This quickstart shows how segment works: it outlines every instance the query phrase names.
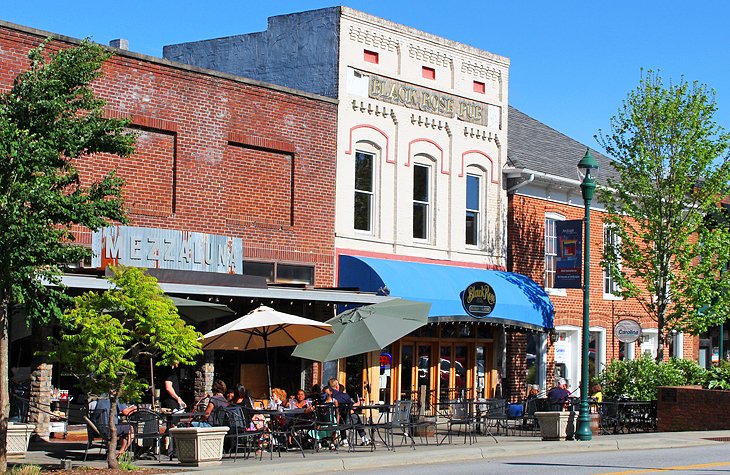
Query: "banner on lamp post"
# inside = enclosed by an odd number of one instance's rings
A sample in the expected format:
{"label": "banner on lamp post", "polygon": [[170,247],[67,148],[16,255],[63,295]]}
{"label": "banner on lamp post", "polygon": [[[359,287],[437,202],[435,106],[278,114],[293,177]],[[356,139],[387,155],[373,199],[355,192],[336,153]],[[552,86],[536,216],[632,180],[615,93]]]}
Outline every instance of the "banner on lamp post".
{"label": "banner on lamp post", "polygon": [[582,240],[583,220],[569,220],[567,221],[556,221],[556,233],[557,243],[556,270],[554,288],[565,288],[580,289],[582,286],[582,274],[581,270],[582,262],[582,252],[583,244]]}

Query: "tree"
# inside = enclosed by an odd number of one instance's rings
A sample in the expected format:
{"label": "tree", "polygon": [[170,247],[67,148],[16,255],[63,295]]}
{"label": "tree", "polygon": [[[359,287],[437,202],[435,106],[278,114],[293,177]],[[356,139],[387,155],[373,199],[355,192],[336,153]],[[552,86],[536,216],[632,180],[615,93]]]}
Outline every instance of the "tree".
{"label": "tree", "polygon": [[611,119],[611,130],[606,136],[600,131],[597,139],[612,158],[619,179],[608,179],[608,188],[599,191],[608,213],[606,221],[618,234],[617,245],[607,246],[603,263],[618,283],[622,297],[636,299],[658,325],[658,342],[657,361],[663,360],[665,333],[671,330],[699,333],[726,320],[730,311],[730,277],[724,268],[730,260],[730,227],[718,224],[717,217],[720,202],[730,191],[729,135],[713,120],[717,108],[713,91],[697,83],[690,84],[683,79],[677,84],[664,85],[660,75],[649,71],[634,91],[630,92],[616,116]]}
{"label": "tree", "polygon": [[126,132],[127,120],[104,119],[102,108],[105,102],[94,97],[90,84],[101,75],[101,64],[110,56],[101,46],[85,41],[80,46],[51,53],[46,52],[48,42],[29,52],[30,68],[17,76],[11,89],[0,96],[0,233],[0,428],[0,473],[5,473],[7,466],[5,447],[9,410],[8,347],[8,320],[12,306],[23,305],[27,318],[46,322],[60,315],[64,306],[70,300],[58,285],[63,264],[82,260],[91,250],[74,243],[71,227],[81,225],[96,231],[110,220],[126,222],[121,194],[122,180],[111,171],[99,181],[82,183],[74,162],[80,157],[97,153],[107,153],[123,156],[133,153],[136,137]]}
{"label": "tree", "polygon": [[114,422],[118,399],[138,400],[149,384],[136,372],[137,364],[150,358],[154,358],[158,366],[169,366],[174,362],[185,364],[193,363],[196,356],[202,354],[201,345],[198,339],[203,336],[180,318],[176,307],[171,300],[164,295],[155,278],[146,274],[142,269],[130,267],[113,268],[114,274],[110,279],[113,288],[102,293],[89,292],[75,298],[76,306],[62,316],[62,321],[69,329],[62,334],[53,356],[60,360],[70,372],[76,376],[82,389],[91,394],[108,393],[111,407],[109,417],[111,436],[107,453],[107,460],[110,468],[118,468],[116,453],[117,434]]}

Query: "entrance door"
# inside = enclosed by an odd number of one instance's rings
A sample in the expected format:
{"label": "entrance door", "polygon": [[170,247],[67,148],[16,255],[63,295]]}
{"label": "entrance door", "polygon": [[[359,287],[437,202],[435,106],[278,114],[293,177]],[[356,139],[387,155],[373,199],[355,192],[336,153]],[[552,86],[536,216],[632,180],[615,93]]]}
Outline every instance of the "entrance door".
{"label": "entrance door", "polygon": [[459,397],[467,398],[472,396],[467,389],[467,368],[469,368],[468,356],[469,354],[469,346],[461,344],[441,344],[440,349],[439,374],[439,399],[443,401],[455,399]]}

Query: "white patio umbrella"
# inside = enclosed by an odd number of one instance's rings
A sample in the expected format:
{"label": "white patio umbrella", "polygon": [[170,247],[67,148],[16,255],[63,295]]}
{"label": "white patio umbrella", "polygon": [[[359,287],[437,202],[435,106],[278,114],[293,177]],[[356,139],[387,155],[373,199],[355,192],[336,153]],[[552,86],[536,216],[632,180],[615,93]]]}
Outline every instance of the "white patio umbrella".
{"label": "white patio umbrella", "polygon": [[268,348],[273,347],[292,346],[333,332],[330,324],[317,321],[277,311],[263,305],[243,316],[204,335],[201,341],[203,350],[242,350],[265,349],[269,394],[271,390],[271,381],[269,365]]}

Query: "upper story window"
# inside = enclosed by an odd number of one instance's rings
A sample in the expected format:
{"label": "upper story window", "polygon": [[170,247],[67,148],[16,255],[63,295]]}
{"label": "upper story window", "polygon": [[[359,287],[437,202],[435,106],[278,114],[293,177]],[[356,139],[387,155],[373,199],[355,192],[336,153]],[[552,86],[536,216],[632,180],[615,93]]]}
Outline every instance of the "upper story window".
{"label": "upper story window", "polygon": [[467,174],[466,187],[466,235],[465,244],[476,246],[480,246],[480,241],[481,219],[482,215],[481,208],[481,177],[476,175]]}
{"label": "upper story window", "polygon": [[366,50],[364,50],[364,61],[367,62],[375,64],[379,64],[379,53],[374,51]]}
{"label": "upper story window", "polygon": [[484,82],[477,81],[473,81],[473,91],[477,93],[484,94],[485,94],[486,90],[486,86]]}
{"label": "upper story window", "polygon": [[413,171],[413,238],[417,239],[426,240],[430,238],[429,233],[431,217],[431,167],[423,164],[414,164]]}
{"label": "upper story window", "polygon": [[423,66],[422,69],[422,77],[427,79],[434,80],[435,80],[436,76],[436,72],[434,68]]}
{"label": "upper story window", "polygon": [[[619,252],[620,239],[619,238],[615,228],[610,225],[605,225],[603,232],[603,251],[605,255],[608,252]],[[621,291],[613,276],[610,268],[603,268],[604,291],[604,296],[615,296]],[[620,262],[617,264],[610,264],[613,265],[617,265],[620,270]]]}
{"label": "upper story window", "polygon": [[374,210],[374,154],[358,151],[357,150],[355,158],[354,217],[354,230],[373,232]]}
{"label": "upper story window", "polygon": [[[558,214],[550,213],[545,216],[545,262],[544,289],[553,289],[555,284],[556,264],[558,244],[556,229],[556,222],[566,219]],[[554,289],[555,293],[566,291],[563,289]]]}

